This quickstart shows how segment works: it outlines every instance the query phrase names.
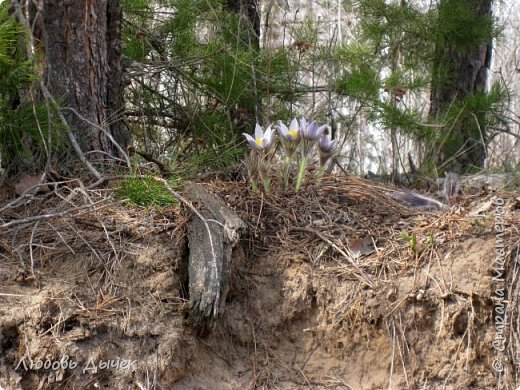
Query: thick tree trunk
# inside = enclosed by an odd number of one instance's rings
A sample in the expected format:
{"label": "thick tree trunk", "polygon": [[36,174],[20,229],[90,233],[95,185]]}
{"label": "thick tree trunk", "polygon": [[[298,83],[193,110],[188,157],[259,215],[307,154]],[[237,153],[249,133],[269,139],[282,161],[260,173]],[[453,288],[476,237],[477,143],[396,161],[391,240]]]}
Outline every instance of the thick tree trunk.
{"label": "thick tree trunk", "polygon": [[[63,107],[72,108],[84,118],[106,129],[124,149],[128,145],[129,137],[122,121],[123,103],[122,96],[121,35],[122,10],[118,0],[39,0],[37,4],[30,2],[30,18],[35,27],[34,35],[39,43],[44,59],[44,75],[47,88]],[[71,111],[66,111],[65,116],[82,147],[87,151],[102,150],[113,156],[119,155],[113,144],[104,133],[90,125],[83,119]]]}
{"label": "thick tree trunk", "polygon": [[[430,116],[440,121],[451,105],[476,93],[480,93],[486,91],[487,73],[490,66],[492,49],[491,37],[486,41],[475,42],[468,47],[462,49],[458,43],[453,43],[450,33],[443,30],[444,18],[451,18],[448,10],[453,3],[464,3],[473,13],[471,22],[477,24],[490,17],[492,9],[492,0],[442,0],[439,9],[439,34],[434,63],[432,83]],[[453,150],[459,150],[463,152],[447,166],[465,171],[473,167],[482,167],[485,159],[487,143],[483,117],[484,113],[475,113],[475,117],[460,120],[452,131],[458,132],[457,137],[452,137],[450,142],[456,142],[457,145],[439,144],[439,153],[437,164],[441,165],[451,158]],[[467,26],[460,26],[467,30]],[[478,126],[475,119],[479,122]]]}

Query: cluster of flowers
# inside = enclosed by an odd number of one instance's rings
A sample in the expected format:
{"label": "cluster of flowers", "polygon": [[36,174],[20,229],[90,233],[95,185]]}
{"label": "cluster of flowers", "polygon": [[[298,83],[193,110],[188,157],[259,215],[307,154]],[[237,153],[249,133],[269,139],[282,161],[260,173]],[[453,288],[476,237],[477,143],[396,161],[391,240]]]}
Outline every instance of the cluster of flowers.
{"label": "cluster of flowers", "polygon": [[[326,164],[337,151],[338,141],[330,138],[330,129],[328,125],[319,126],[315,121],[308,123],[304,117],[298,121],[295,117],[291,122],[288,127],[281,121],[269,126],[264,130],[260,125],[256,124],[254,135],[244,134],[252,150],[249,160],[248,167],[253,186],[258,186],[256,180],[263,183],[264,189],[268,191],[270,182],[269,171],[271,166],[269,162],[274,153],[277,138],[280,140],[284,157],[284,186],[287,190],[293,162],[297,161],[299,166],[295,188],[296,192],[300,189],[305,173],[308,160],[312,153],[314,146],[318,146],[320,165],[318,172],[318,183],[321,178]],[[275,137],[277,132],[280,137]]]}

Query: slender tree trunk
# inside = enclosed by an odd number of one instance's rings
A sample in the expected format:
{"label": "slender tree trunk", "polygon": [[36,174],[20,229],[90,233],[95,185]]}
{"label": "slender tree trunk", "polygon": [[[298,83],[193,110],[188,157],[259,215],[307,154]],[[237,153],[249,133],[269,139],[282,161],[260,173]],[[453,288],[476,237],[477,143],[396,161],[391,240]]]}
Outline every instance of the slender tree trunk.
{"label": "slender tree trunk", "polygon": [[[486,40],[472,42],[469,47],[461,48],[459,43],[454,43],[449,31],[444,31],[443,27],[446,22],[446,18],[451,18],[450,11],[452,4],[463,4],[473,13],[471,23],[480,23],[487,18],[491,18],[492,0],[441,0],[439,8],[439,32],[433,69],[430,115],[440,121],[451,105],[456,102],[467,98],[476,93],[480,93],[486,90],[487,75],[491,60],[492,46],[491,36]],[[475,112],[471,117],[464,118],[456,123],[453,130],[455,134],[446,142],[446,137],[438,146],[437,165],[444,165],[448,168],[465,171],[473,167],[482,167],[486,154],[487,141],[484,117],[484,113]],[[458,156],[451,156],[455,151],[459,151]],[[459,26],[468,30],[468,26]],[[453,157],[451,163],[446,162]]]}
{"label": "slender tree trunk", "polygon": [[256,48],[259,48],[260,30],[259,0],[227,0],[227,9],[237,13],[241,19],[245,21],[244,34],[241,36],[245,43]]}
{"label": "slender tree trunk", "polygon": [[123,107],[122,90],[121,35],[122,10],[118,0],[41,0],[29,2],[29,19],[35,27],[34,35],[37,40],[44,59],[44,79],[46,86],[62,107],[67,107],[76,111],[79,115],[71,111],[64,112],[68,123],[85,151],[100,150],[106,152],[113,156],[118,156],[117,150],[105,134],[87,123],[82,117],[106,129],[124,149],[127,145],[130,139],[122,121]]}
{"label": "slender tree trunk", "polygon": [[[258,51],[260,46],[260,13],[259,0],[226,0],[225,6],[228,10],[237,14],[239,21],[237,35],[246,50]],[[232,116],[237,119],[236,129],[239,134],[246,131],[250,131],[261,116],[262,107],[256,84],[256,70],[253,64],[251,70],[253,77],[251,88],[252,93],[254,97],[254,106],[248,105],[244,107],[238,107],[237,112],[242,115],[236,116],[232,111]]]}

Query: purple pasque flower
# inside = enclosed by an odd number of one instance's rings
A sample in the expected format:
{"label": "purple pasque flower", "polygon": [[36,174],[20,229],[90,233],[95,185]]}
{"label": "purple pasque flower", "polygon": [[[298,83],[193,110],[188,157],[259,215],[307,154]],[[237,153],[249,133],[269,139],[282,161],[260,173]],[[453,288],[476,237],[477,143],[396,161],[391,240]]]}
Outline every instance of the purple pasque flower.
{"label": "purple pasque flower", "polygon": [[331,140],[327,134],[322,134],[322,135],[318,142],[318,146],[320,155],[320,164],[323,165],[337,152],[337,148],[338,140]]}
{"label": "purple pasque flower", "polygon": [[300,133],[298,121],[294,118],[288,127],[281,121],[278,121],[278,125],[277,127],[280,131],[280,136],[281,134],[283,140],[285,141],[294,142],[298,141],[300,137]]}
{"label": "purple pasque flower", "polygon": [[323,125],[318,127],[318,125],[316,121],[314,121],[304,127],[303,128],[303,124],[307,124],[303,117],[301,123],[302,125],[301,132],[303,139],[304,139],[315,142],[321,138],[325,131],[330,126],[326,125]]}
{"label": "purple pasque flower", "polygon": [[299,125],[297,120],[293,119],[288,128],[282,121],[278,121],[278,125],[279,133],[281,137],[282,145],[286,155],[286,157],[291,158],[296,151],[300,143],[301,138],[300,133]]}
{"label": "purple pasque flower", "polygon": [[320,152],[331,154],[333,154],[337,145],[338,141],[337,139],[333,140],[330,139],[328,135],[324,134],[323,134],[319,140],[318,145]]}
{"label": "purple pasque flower", "polygon": [[274,139],[274,135],[275,131],[273,130],[271,125],[267,127],[264,132],[262,127],[257,123],[255,127],[254,138],[250,134],[243,133],[252,149],[258,151],[266,151],[272,146]]}
{"label": "purple pasque flower", "polygon": [[313,147],[316,143],[328,129],[330,127],[327,125],[319,126],[315,120],[310,123],[306,122],[305,118],[301,118],[300,123],[300,134],[302,139],[303,145],[303,155],[309,155]]}

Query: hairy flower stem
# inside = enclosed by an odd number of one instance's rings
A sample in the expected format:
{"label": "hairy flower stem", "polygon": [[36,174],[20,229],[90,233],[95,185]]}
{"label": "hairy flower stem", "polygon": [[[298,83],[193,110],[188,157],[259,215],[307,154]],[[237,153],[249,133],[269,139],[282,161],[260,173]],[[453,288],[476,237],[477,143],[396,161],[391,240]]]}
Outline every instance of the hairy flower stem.
{"label": "hairy flower stem", "polygon": [[325,170],[325,165],[320,165],[317,172],[317,185],[319,186]]}
{"label": "hairy flower stem", "polygon": [[288,189],[289,179],[290,168],[291,158],[290,156],[286,156],[285,158],[284,177],[284,191],[286,191]]}
{"label": "hairy flower stem", "polygon": [[295,191],[298,192],[300,188],[303,181],[303,178],[305,174],[305,170],[307,163],[307,155],[303,155],[301,160],[298,174],[297,179]]}
{"label": "hairy flower stem", "polygon": [[255,178],[251,178],[251,182],[253,193],[258,193],[258,187],[257,180]]}
{"label": "hairy flower stem", "polygon": [[270,181],[269,177],[266,177],[263,179],[264,191],[266,195],[269,191],[270,187]]}
{"label": "hairy flower stem", "polygon": [[269,191],[271,182],[269,177],[271,169],[271,160],[270,162],[271,157],[267,151],[263,151],[260,157],[261,164],[260,162],[259,172],[261,183],[264,192],[266,195]]}

